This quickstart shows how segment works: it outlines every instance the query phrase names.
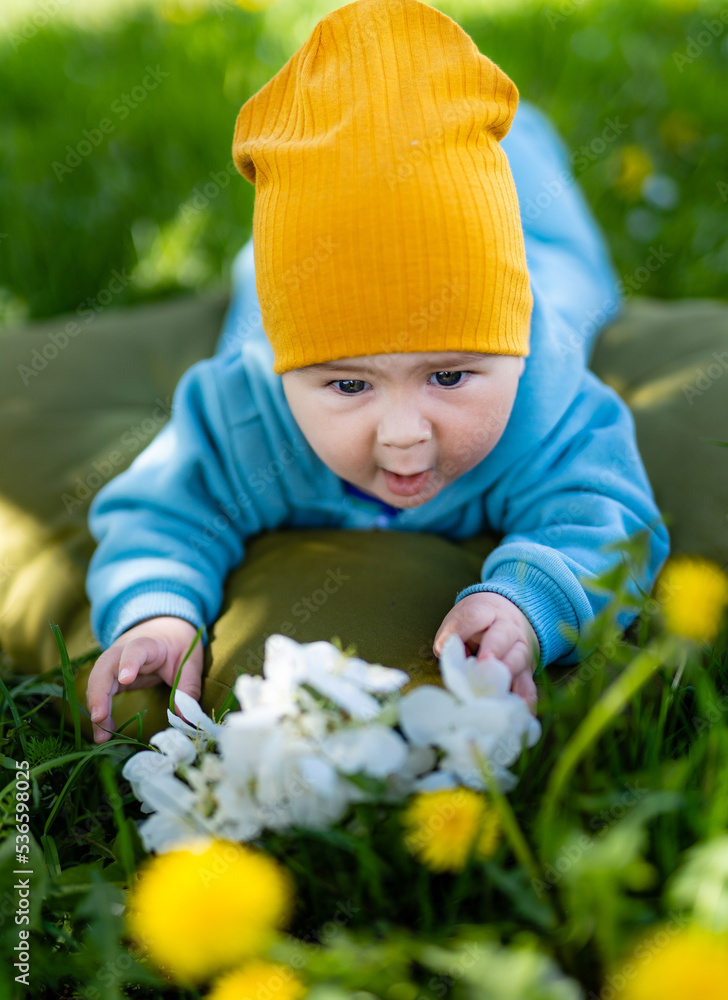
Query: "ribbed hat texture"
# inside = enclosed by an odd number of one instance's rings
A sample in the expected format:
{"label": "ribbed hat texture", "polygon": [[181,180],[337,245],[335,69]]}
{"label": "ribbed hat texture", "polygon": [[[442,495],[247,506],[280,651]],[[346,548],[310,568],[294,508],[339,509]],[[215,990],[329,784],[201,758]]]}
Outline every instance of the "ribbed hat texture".
{"label": "ribbed hat texture", "polygon": [[274,350],[274,373],[341,358],[396,352],[468,351],[528,356],[532,301],[516,191],[506,155],[498,143],[508,132],[518,104],[517,87],[452,19],[419,0],[356,0],[326,15],[280,71],[242,106],[236,124],[232,153],[237,170],[256,187],[253,226],[256,284],[264,330]]}

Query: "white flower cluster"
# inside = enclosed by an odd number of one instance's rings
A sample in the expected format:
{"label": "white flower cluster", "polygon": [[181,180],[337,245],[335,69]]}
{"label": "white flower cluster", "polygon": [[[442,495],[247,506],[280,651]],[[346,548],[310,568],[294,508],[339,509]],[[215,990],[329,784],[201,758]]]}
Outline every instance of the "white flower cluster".
{"label": "white flower cluster", "polygon": [[440,665],[445,689],[424,684],[402,696],[399,690],[409,679],[405,672],[351,658],[326,641],[301,644],[281,634],[266,639],[263,677],[240,674],[233,689],[242,710],[228,712],[220,723],[214,723],[191,697],[177,690],[174,703],[189,722],[168,711],[171,728],[155,734],[150,741],[158,750],[141,751],[128,759],[121,771],[150,818],[140,823],[139,833],[147,851],[164,852],[192,836],[205,835],[240,841],[254,840],[264,829],[328,828],[343,817],[351,803],[359,801],[395,801],[415,792],[466,785],[481,790],[492,780],[508,791],[517,781],[506,769],[516,761],[524,745],[533,746],[540,736],[541,728],[521,698],[510,691],[511,674],[499,660],[466,657],[462,641],[453,634],[444,643]]}

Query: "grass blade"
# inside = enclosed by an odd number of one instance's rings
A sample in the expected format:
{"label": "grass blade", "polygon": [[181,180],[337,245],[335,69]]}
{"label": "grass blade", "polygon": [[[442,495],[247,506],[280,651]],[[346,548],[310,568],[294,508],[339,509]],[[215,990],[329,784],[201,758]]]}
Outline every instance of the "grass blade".
{"label": "grass blade", "polygon": [[[49,622],[59,650],[64,687],[70,708],[74,726],[74,744],[77,751],[81,746],[80,711],[74,676],[67,650],[59,626],[53,622]],[[65,716],[65,704],[62,704],[62,720]]]}
{"label": "grass blade", "polygon": [[585,753],[599,737],[609,723],[663,662],[663,643],[655,642],[639,653],[592,707],[562,751],[549,779],[542,809],[542,828],[545,833],[552,827],[558,800],[568,779]]}

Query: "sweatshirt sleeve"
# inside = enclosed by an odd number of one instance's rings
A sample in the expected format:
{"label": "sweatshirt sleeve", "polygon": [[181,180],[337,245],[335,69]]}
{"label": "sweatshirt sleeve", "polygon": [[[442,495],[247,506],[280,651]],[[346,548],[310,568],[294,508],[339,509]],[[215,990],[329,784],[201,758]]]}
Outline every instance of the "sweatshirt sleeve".
{"label": "sweatshirt sleeve", "polygon": [[[255,505],[238,480],[229,443],[230,437],[218,384],[220,378],[236,376],[234,372],[224,372],[225,359],[217,357],[197,363],[184,374],[175,391],[170,421],[129,467],[102,488],[91,503],[88,526],[98,544],[91,559],[85,587],[91,604],[91,627],[102,648],[107,648],[120,634],[146,618],[169,615],[184,618],[203,630],[217,618],[222,602],[222,590],[226,575],[243,559],[243,539],[263,529]],[[240,381],[240,395],[245,393],[245,380]]]}
{"label": "sweatshirt sleeve", "polygon": [[[613,597],[583,585],[620,562],[621,553],[605,552],[603,547],[626,538],[641,530],[649,529],[649,556],[642,578],[630,580],[630,594],[639,600],[639,587],[648,593],[669,553],[669,538],[638,451],[632,414],[617,393],[586,370],[579,394],[546,440],[488,493],[486,500],[488,521],[505,536],[483,564],[480,583],[467,587],[457,595],[456,602],[475,592],[488,591],[501,594],[513,601],[531,622],[540,644],[541,669],[552,662],[567,666],[578,662],[586,654],[581,648],[577,657],[574,640],[565,637],[565,622],[581,636],[583,628]],[[637,615],[626,608],[617,618],[624,629]]]}

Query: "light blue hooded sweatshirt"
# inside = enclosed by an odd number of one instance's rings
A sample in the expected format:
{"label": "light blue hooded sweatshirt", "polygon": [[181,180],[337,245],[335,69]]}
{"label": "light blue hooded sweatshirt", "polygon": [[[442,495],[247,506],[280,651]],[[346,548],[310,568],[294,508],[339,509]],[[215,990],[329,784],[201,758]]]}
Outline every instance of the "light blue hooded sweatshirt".
{"label": "light blue hooded sweatshirt", "polygon": [[[625,402],[586,367],[599,328],[619,314],[622,294],[602,237],[573,179],[576,155],[570,156],[544,115],[523,100],[503,142],[518,192],[533,299],[530,350],[509,421],[499,443],[479,464],[420,506],[401,511],[350,487],[318,458],[294,421],[279,376],[272,372],[273,353],[261,327],[250,240],[234,263],[234,294],[215,356],[193,365],[177,384],[170,421],[131,466],[99,490],[89,510],[89,526],[98,543],[86,577],[93,631],[103,649],[139,621],[153,616],[180,616],[199,628],[211,625],[220,612],[226,576],[244,560],[246,539],[261,532],[284,528],[379,529],[431,533],[458,540],[491,530],[503,539],[483,563],[480,580],[453,597],[453,604],[474,591],[504,594],[524,612],[539,639],[541,665],[578,663],[574,639],[611,597],[583,585],[622,559],[603,547],[650,528],[650,557],[642,578],[633,578],[631,593],[649,592],[669,553],[669,539],[637,448],[633,419]],[[636,614],[625,610],[618,620],[625,628]],[[576,630],[569,639],[562,622]]]}

